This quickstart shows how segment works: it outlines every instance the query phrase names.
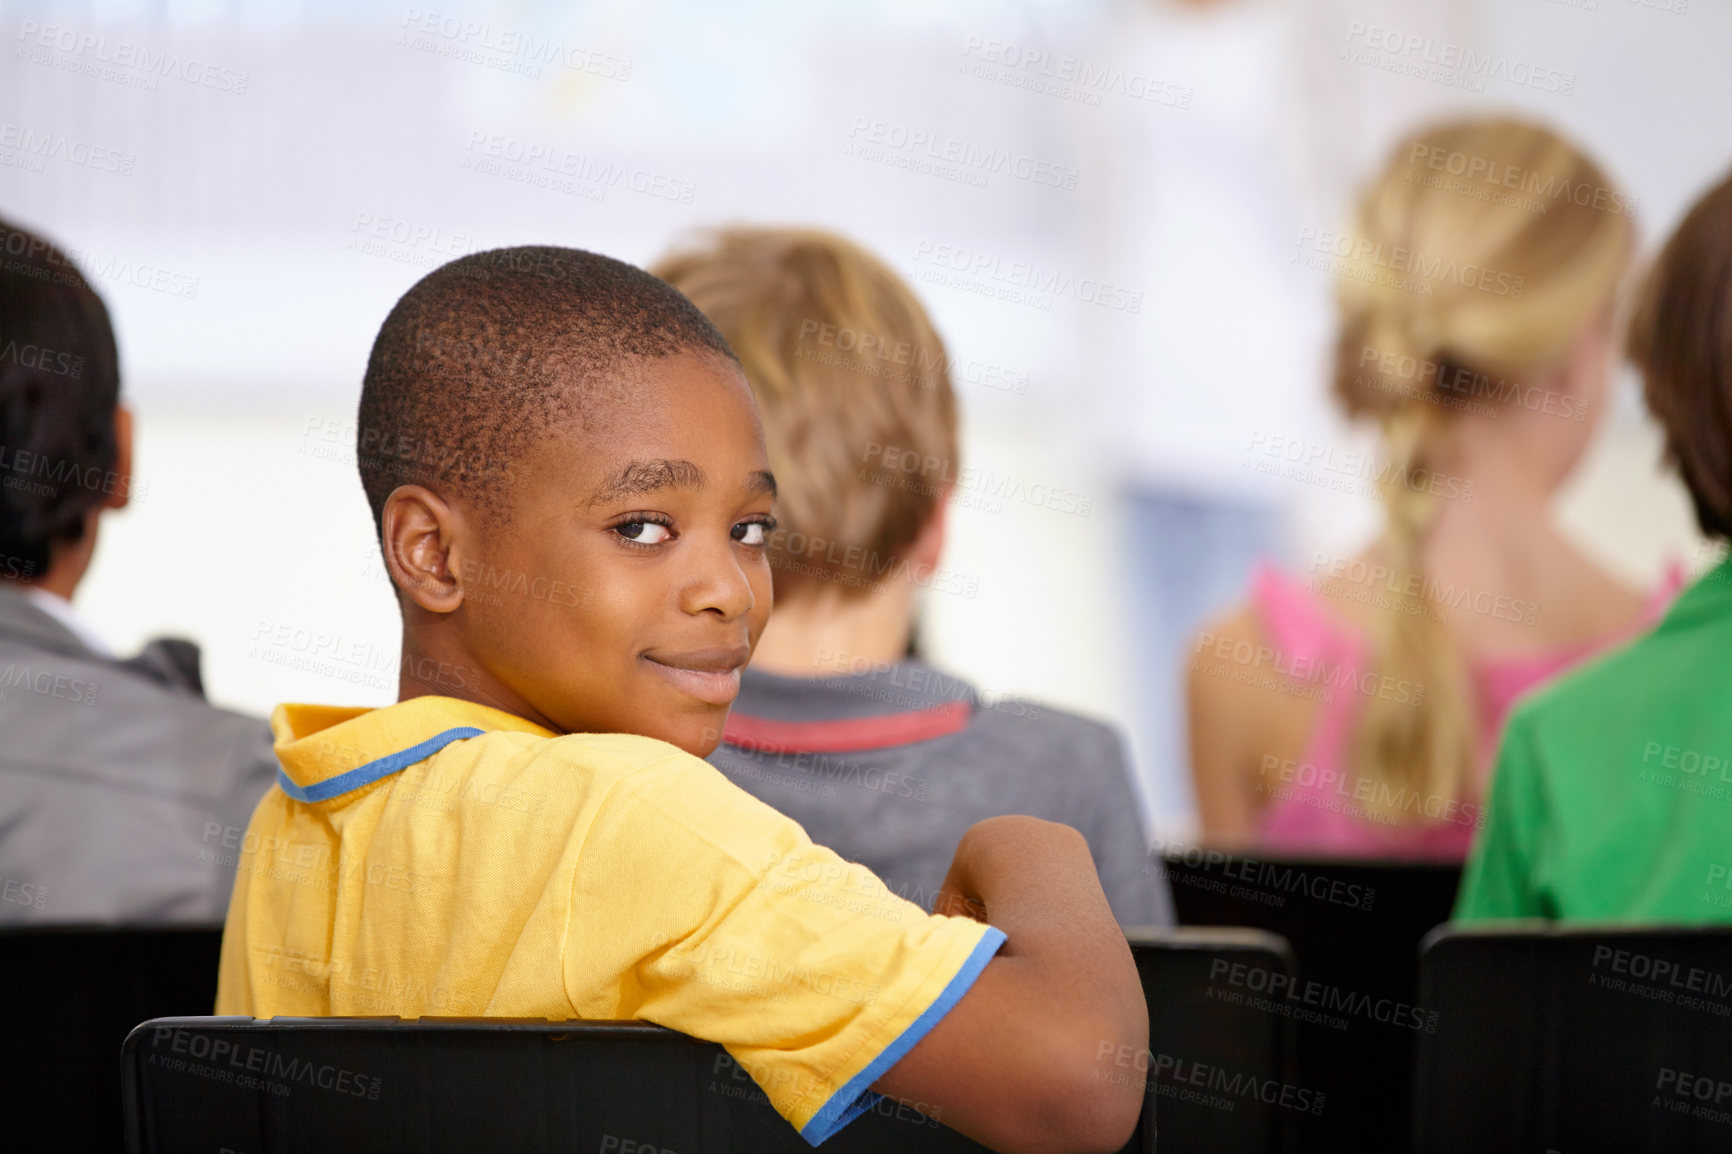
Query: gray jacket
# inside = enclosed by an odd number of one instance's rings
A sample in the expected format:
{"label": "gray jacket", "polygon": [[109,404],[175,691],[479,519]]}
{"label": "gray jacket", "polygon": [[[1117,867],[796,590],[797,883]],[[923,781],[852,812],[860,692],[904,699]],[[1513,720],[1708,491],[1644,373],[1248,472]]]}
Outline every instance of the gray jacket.
{"label": "gray jacket", "polygon": [[14,590],[0,587],[0,924],[221,922],[234,880],[234,859],[253,808],[274,779],[277,763],[265,721],[212,706],[204,699],[197,672],[197,650],[185,642],[153,642],[140,657],[121,662],[94,653],[59,622]]}
{"label": "gray jacket", "polygon": [[[975,822],[1003,814],[1026,814],[1073,826],[1086,836],[1106,896],[1121,925],[1168,926],[1174,921],[1171,897],[1159,857],[1151,857],[1120,740],[1109,727],[1066,712],[1015,699],[983,702],[970,684],[915,659],[866,673],[813,679],[786,678],[747,668],[721,744],[708,760],[738,786],[799,822],[813,840],[869,867],[894,892],[929,910],[963,834]],[[953,718],[932,731],[928,719]]]}

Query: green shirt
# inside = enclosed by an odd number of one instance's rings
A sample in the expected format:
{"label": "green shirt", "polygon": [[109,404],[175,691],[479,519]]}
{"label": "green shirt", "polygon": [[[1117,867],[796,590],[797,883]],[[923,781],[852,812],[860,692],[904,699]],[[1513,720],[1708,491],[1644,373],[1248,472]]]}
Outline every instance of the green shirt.
{"label": "green shirt", "polygon": [[1655,631],[1553,683],[1519,705],[1508,720],[1490,793],[1487,820],[1466,870],[1455,910],[1456,920],[1529,917],[1681,923],[1732,922],[1732,559],[1727,559],[1680,596]]}

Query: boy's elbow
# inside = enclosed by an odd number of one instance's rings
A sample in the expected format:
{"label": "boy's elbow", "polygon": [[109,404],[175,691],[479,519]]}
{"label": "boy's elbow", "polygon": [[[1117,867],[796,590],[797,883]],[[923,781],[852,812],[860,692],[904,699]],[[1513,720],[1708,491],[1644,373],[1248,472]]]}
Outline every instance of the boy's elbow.
{"label": "boy's elbow", "polygon": [[1140,1117],[1142,1105],[1141,1080],[1130,1087],[1067,1084],[1050,1087],[1039,1102],[1024,1102],[1024,1123],[1015,1141],[993,1147],[1009,1154],[1114,1154],[1128,1144]]}
{"label": "boy's elbow", "polygon": [[[1124,1049],[1141,1059],[1144,1046],[1121,1047],[1116,1044],[1088,1042],[1086,1055],[1080,1031],[1076,1045],[1063,1051],[1070,1060],[1053,1062],[1040,1078],[1040,1088],[1025,1100],[1029,1108],[1028,1144],[1020,1148],[1032,1154],[1075,1154],[1119,1151],[1128,1143],[1141,1117],[1147,1071],[1142,1061],[1116,1061]],[[1105,1035],[1097,1032],[1089,1036],[1095,1040]]]}

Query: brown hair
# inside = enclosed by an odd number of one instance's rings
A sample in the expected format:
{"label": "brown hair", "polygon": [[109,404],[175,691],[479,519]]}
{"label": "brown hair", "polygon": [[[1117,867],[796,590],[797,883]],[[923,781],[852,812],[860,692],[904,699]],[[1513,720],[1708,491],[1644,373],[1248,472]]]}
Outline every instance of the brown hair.
{"label": "brown hair", "polygon": [[893,571],[937,510],[942,488],[926,482],[933,470],[908,473],[897,467],[903,459],[942,463],[939,477],[958,475],[957,412],[945,347],[918,299],[892,270],[862,248],[834,234],[810,229],[731,227],[709,232],[651,267],[688,297],[715,323],[739,358],[762,413],[770,466],[778,478],[778,527],[769,544],[778,599],[831,586],[847,596],[866,593]]}
{"label": "brown hair", "polygon": [[[1495,400],[1508,395],[1507,380],[1519,382],[1563,362],[1580,333],[1615,296],[1631,251],[1633,205],[1577,147],[1543,126],[1509,117],[1443,123],[1406,138],[1362,198],[1339,272],[1340,325],[1333,374],[1333,393],[1349,415],[1378,421],[1387,458],[1377,481],[1388,513],[1381,542],[1392,572],[1423,576],[1423,551],[1441,493],[1453,482],[1433,473],[1451,438],[1460,434],[1459,400],[1496,376]],[[1474,793],[1478,758],[1476,712],[1466,664],[1420,581],[1397,581],[1391,612],[1378,615],[1371,660],[1376,673],[1414,684],[1419,701],[1370,698],[1349,741],[1352,768],[1377,786],[1368,807],[1374,814],[1409,821],[1401,803],[1415,796],[1447,802]]]}
{"label": "brown hair", "polygon": [[1629,332],[1628,352],[1643,375],[1647,405],[1665,431],[1667,457],[1678,468],[1691,497],[1700,529],[1711,538],[1732,538],[1732,179],[1731,175],[1697,201],[1666,244],[1646,280]]}

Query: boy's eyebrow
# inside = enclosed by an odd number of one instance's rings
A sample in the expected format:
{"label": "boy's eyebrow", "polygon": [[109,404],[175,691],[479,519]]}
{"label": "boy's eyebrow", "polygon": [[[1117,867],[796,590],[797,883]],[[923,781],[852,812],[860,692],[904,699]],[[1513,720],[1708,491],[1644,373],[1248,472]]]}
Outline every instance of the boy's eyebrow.
{"label": "boy's eyebrow", "polygon": [[588,503],[592,506],[610,503],[625,497],[651,493],[670,488],[701,488],[705,480],[702,469],[692,462],[681,459],[640,459],[629,462],[600,486]]}
{"label": "boy's eyebrow", "polygon": [[[670,488],[702,489],[706,479],[701,468],[692,462],[681,459],[651,459],[630,461],[601,486],[589,501],[590,507],[611,503],[626,497],[648,494]],[[777,495],[778,488],[773,474],[766,470],[757,470],[747,476],[747,485],[753,492],[764,492],[773,497]]]}

